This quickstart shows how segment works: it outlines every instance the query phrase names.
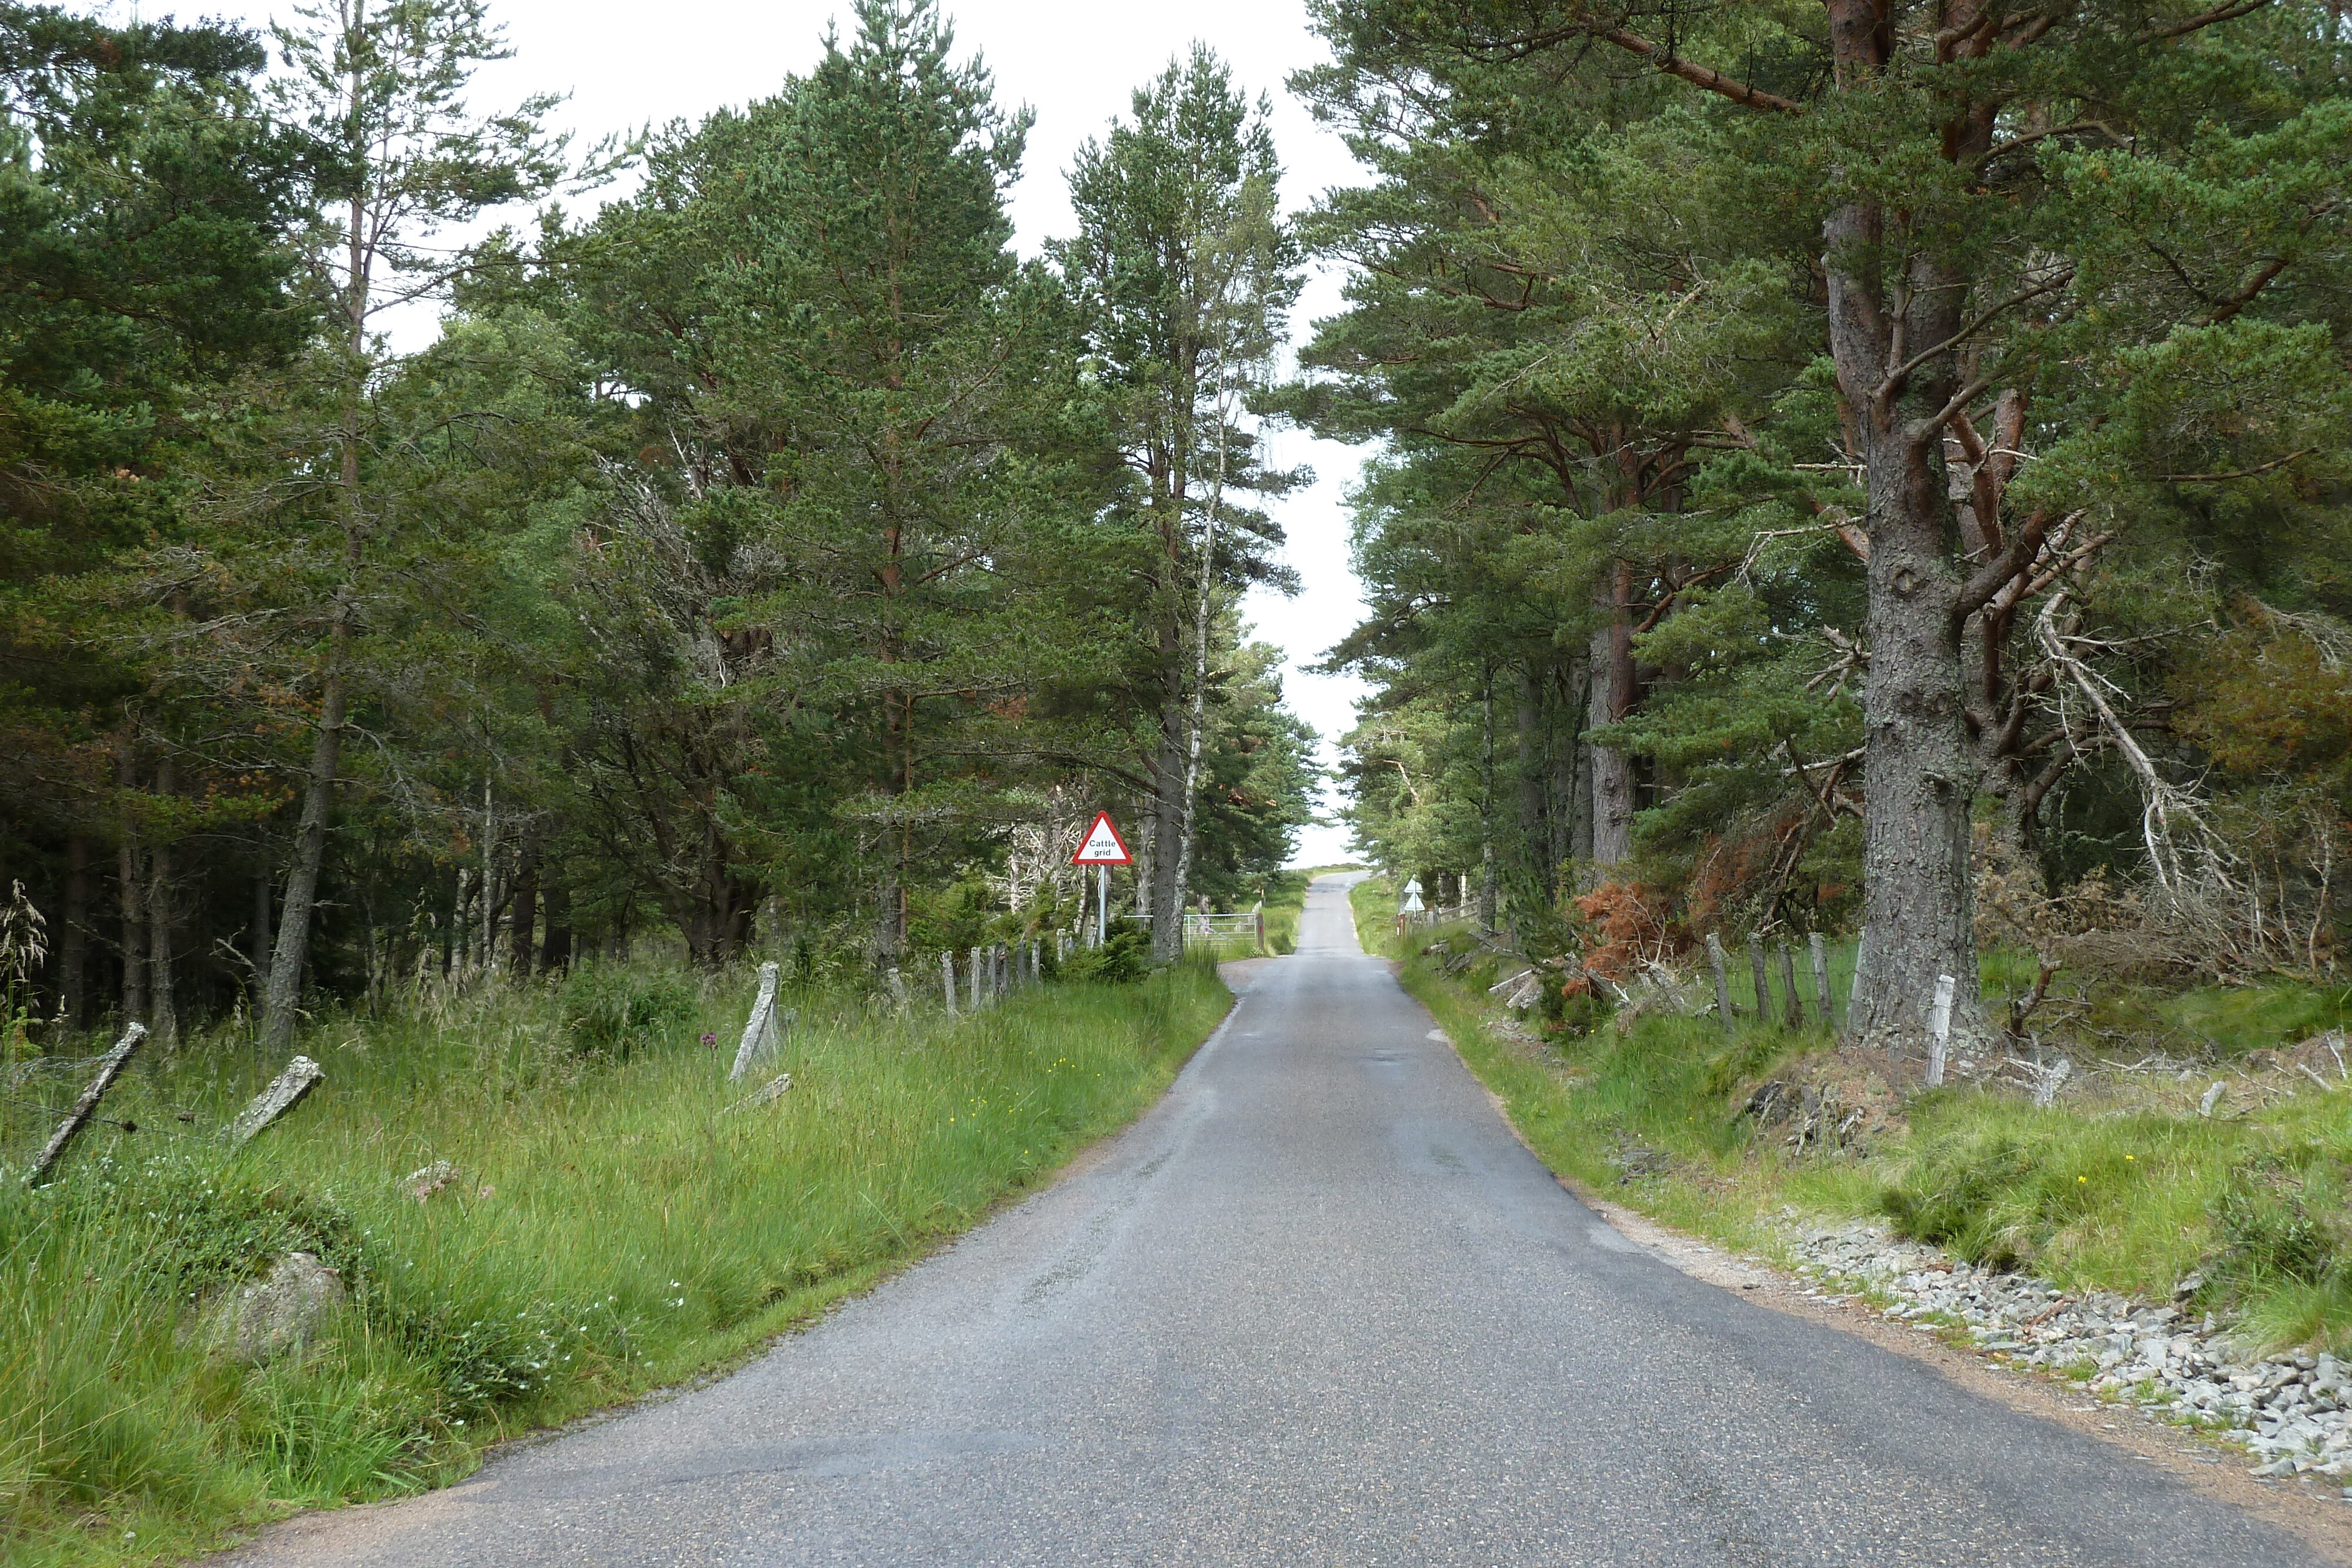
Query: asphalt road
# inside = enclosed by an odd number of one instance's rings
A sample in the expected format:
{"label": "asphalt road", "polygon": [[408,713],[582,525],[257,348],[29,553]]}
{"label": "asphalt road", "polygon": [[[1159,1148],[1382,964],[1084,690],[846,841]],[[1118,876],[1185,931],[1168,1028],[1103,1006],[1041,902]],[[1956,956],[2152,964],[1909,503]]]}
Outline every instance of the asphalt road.
{"label": "asphalt road", "polygon": [[451,1568],[465,1564],[1589,1564],[1738,1568],[1768,1564],[2191,1564],[2243,1568],[2315,1561],[2296,1541],[2182,1486],[2120,1448],[1963,1391],[1929,1366],[1687,1276],[1601,1221],[1518,1145],[1421,1009],[1356,944],[1336,879],[1311,893],[1297,955],[1265,966],[1161,1104],[1077,1172],[720,1384],[504,1457],[458,1488],[400,1504],[299,1520],[234,1556],[237,1565]]}

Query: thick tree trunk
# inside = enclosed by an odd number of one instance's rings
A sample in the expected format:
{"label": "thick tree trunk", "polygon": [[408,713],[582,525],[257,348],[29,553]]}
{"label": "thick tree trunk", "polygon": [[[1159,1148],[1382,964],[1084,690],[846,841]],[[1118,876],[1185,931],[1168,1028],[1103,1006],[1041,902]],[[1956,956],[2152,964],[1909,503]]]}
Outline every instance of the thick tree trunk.
{"label": "thick tree trunk", "polygon": [[[1600,879],[1606,881],[1617,865],[1631,857],[1634,797],[1631,758],[1612,747],[1596,743],[1589,745],[1591,799],[1591,844],[1590,859]],[[1623,664],[1614,652],[1621,632],[1620,617],[1612,603],[1602,606],[1604,620],[1591,635],[1587,721],[1589,729],[1609,724],[1622,715],[1620,674]]]}
{"label": "thick tree trunk", "polygon": [[86,836],[72,832],[66,840],[61,929],[58,935],[58,1005],[72,1029],[87,1028],[88,943],[90,895],[89,846]]}
{"label": "thick tree trunk", "polygon": [[1181,675],[1170,681],[1170,692],[1161,712],[1161,734],[1155,768],[1153,859],[1149,891],[1152,952],[1155,961],[1170,961],[1181,955],[1182,937],[1177,848],[1181,841],[1183,811],[1182,789],[1185,768],[1184,723]]}
{"label": "thick tree trunk", "polygon": [[1954,978],[1951,1039],[1963,1041],[1983,1035],[1973,929],[1969,814],[1977,769],[1965,723],[1958,577],[1949,557],[1950,515],[1940,428],[1916,414],[1939,410],[1955,391],[1948,356],[1925,363],[1893,386],[1888,374],[1899,344],[1943,342],[1958,331],[1968,291],[1915,255],[1900,290],[1882,290],[1877,278],[1843,270],[1879,252],[1881,214],[1859,205],[1843,209],[1825,225],[1831,344],[1850,426],[1862,444],[1870,505],[1867,630],[1870,662],[1864,690],[1864,928],[1860,986],[1849,1023],[1853,1038],[1900,1055],[1925,1050],[1927,1011],[1940,975]]}
{"label": "thick tree trunk", "polygon": [[1959,586],[1944,556],[1941,488],[1927,462],[1895,452],[1869,468],[1874,515],[1868,622],[1871,664],[1864,692],[1864,981],[1851,1022],[1859,1039],[1900,1051],[1925,1045],[1928,1006],[1940,974],[1954,977],[1953,1039],[1969,1038],[1982,1030],[1974,939],[1969,820],[1975,764],[1962,723],[1960,648],[1950,613]]}

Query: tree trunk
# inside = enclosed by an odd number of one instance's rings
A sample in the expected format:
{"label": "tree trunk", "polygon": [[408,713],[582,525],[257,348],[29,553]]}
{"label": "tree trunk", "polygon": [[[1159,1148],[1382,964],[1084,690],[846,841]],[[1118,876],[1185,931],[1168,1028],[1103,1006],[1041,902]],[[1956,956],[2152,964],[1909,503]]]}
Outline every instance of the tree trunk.
{"label": "tree trunk", "polygon": [[1885,451],[1892,442],[1875,444],[1869,471],[1873,501],[1868,624],[1871,661],[1864,693],[1864,985],[1850,1023],[1858,1039],[1898,1052],[1926,1045],[1927,1008],[1940,974],[1954,977],[1953,1039],[1972,1038],[1982,1032],[1974,942],[1969,822],[1975,765],[1962,722],[1960,643],[1949,614],[1959,585],[1944,559],[1941,476],[1918,472],[1938,463],[1925,455]]}
{"label": "tree trunk", "polygon": [[1567,736],[1555,744],[1556,799],[1559,814],[1561,858],[1578,866],[1580,882],[1592,862],[1592,780],[1589,746],[1583,742],[1591,685],[1590,665],[1581,658],[1569,665],[1559,711],[1568,721]]}
{"label": "tree trunk", "polygon": [[58,1005],[72,1029],[87,1028],[88,926],[89,918],[90,885],[89,843],[86,837],[78,832],[68,835],[65,846],[65,873],[61,925],[58,939]]}
{"label": "tree trunk", "polygon": [[[117,872],[121,924],[121,994],[124,1021],[146,1026],[148,1013],[145,882],[143,861],[136,823],[126,811],[118,847]],[[118,782],[127,802],[136,788],[135,756],[132,741],[125,735],[116,742]]]}
{"label": "tree trunk", "polygon": [[559,873],[544,877],[545,932],[540,953],[539,967],[542,973],[556,974],[567,970],[572,958],[574,941],[568,884]]}
{"label": "tree trunk", "polygon": [[[173,845],[161,841],[150,853],[147,905],[149,937],[151,1035],[159,1048],[169,1051],[177,1042],[175,981],[177,896],[173,882]],[[173,761],[167,752],[158,762],[153,788],[158,798],[166,800],[173,792],[175,782]]]}
{"label": "tree trunk", "polygon": [[516,979],[527,978],[531,974],[539,899],[538,846],[535,835],[522,838],[518,851],[509,929],[509,964]]}
{"label": "tree trunk", "polygon": [[[1631,856],[1633,791],[1631,758],[1613,747],[1593,742],[1589,747],[1591,801],[1591,844],[1590,859],[1601,881],[1608,880],[1616,866]],[[1597,728],[1621,716],[1617,676],[1620,665],[1612,652],[1619,629],[1613,608],[1603,607],[1608,619],[1591,634],[1589,653],[1588,728]]]}
{"label": "tree trunk", "polygon": [[[1966,734],[1958,579],[1949,559],[1950,505],[1943,462],[1943,427],[1936,416],[1956,392],[1951,354],[1931,355],[1906,374],[1895,375],[1900,345],[1941,344],[1958,334],[1969,296],[1964,278],[1942,270],[1927,252],[1885,232],[1885,215],[1866,202],[1840,209],[1823,225],[1830,342],[1844,413],[1864,465],[1869,506],[1866,627],[1870,661],[1864,689],[1864,938],[1858,960],[1863,977],[1849,1021],[1854,1039],[1900,1055],[1926,1047],[1927,1009],[1940,975],[1955,979],[1950,1037],[1957,1043],[1984,1035],[1973,934],[1969,816],[1977,765]],[[1885,66],[1893,47],[1887,16],[1865,0],[1834,0],[1831,16],[1832,42],[1848,91]],[[1890,259],[1906,273],[1898,281],[1876,275],[1877,258]]]}
{"label": "tree trunk", "polygon": [[1547,737],[1540,704],[1540,684],[1532,661],[1517,669],[1517,859],[1527,888],[1540,892],[1548,902],[1552,894],[1555,865],[1549,852],[1549,834],[1544,815]]}
{"label": "tree trunk", "polygon": [[248,942],[248,956],[252,966],[257,997],[266,995],[271,961],[274,898],[271,870],[265,843],[257,860],[253,881],[253,913]]}
{"label": "tree trunk", "polygon": [[[348,699],[346,682],[356,616],[356,581],[368,530],[360,458],[362,397],[366,371],[371,256],[366,208],[362,197],[352,197],[345,235],[350,267],[341,302],[343,347],[349,358],[341,395],[338,480],[342,515],[343,575],[330,612],[327,651],[320,679],[320,709],[263,1001],[259,1044],[266,1056],[283,1052],[291,1044],[303,989],[313,914],[334,802]],[[350,77],[354,112],[363,83],[356,68]]]}
{"label": "tree trunk", "polygon": [[1493,669],[1488,666],[1482,685],[1482,779],[1479,913],[1480,929],[1491,933],[1496,928],[1497,897],[1495,840],[1496,797],[1495,778],[1495,713]]}
{"label": "tree trunk", "polygon": [[1170,693],[1161,711],[1161,736],[1155,771],[1155,784],[1152,862],[1148,890],[1151,928],[1151,950],[1155,961],[1171,961],[1181,954],[1182,927],[1175,849],[1181,838],[1183,808],[1181,796],[1184,764],[1182,692],[1181,675],[1170,681]]}
{"label": "tree trunk", "polygon": [[293,845],[275,946],[264,994],[260,1042],[264,1054],[276,1055],[290,1047],[300,1004],[313,910],[330,825],[338,775],[346,699],[342,670],[349,645],[351,615],[348,594],[339,596],[330,629],[330,643],[320,716],[315,735],[301,813]]}

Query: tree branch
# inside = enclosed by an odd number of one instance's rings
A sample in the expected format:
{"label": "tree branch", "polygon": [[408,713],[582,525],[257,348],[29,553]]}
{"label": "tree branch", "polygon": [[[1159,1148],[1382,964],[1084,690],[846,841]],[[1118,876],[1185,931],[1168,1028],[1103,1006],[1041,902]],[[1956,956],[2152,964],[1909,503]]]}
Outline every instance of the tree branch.
{"label": "tree branch", "polygon": [[2240,0],[2237,4],[2221,6],[2193,16],[2182,22],[2141,35],[2136,41],[2143,45],[2167,40],[2250,14],[2267,5],[2271,0]]}
{"label": "tree branch", "polygon": [[2199,474],[2166,474],[2158,476],[2160,482],[2179,484],[2191,483],[2216,483],[2261,476],[2276,470],[2318,452],[2318,447],[2307,447],[2269,463],[2232,472]]}
{"label": "tree branch", "polygon": [[1580,31],[1643,57],[1659,70],[1749,108],[1798,115],[1806,113],[1804,107],[1795,101],[1753,87],[1703,66],[1676,57],[1672,51],[1621,27],[1586,27]]}
{"label": "tree branch", "polygon": [[[1874,401],[1882,401],[1894,393],[1911,371],[1965,340],[2003,312],[2066,286],[2074,279],[2074,270],[2068,267],[2041,284],[2019,293],[1988,308],[1939,343],[1913,355],[1887,372],[1872,394]],[[1951,416],[1948,413],[1937,420],[1938,427]]]}

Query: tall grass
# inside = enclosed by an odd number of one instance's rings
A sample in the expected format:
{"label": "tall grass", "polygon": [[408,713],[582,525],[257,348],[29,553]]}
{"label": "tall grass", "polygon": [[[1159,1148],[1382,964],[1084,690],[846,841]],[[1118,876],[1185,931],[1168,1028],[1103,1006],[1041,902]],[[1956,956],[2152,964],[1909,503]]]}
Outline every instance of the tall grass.
{"label": "tall grass", "polygon": [[[288,1507],[388,1495],[462,1474],[487,1440],[609,1403],[726,1360],[974,1220],[1153,1099],[1228,1005],[1212,967],[1195,961],[1130,986],[1051,985],[959,1020],[919,1009],[901,1017],[845,994],[804,993],[778,1062],[794,1084],[771,1105],[729,1113],[749,1087],[724,1079],[751,987],[740,975],[685,988],[648,972],[634,982],[671,998],[600,1038],[560,992],[498,986],[425,1016],[326,1021],[303,1044],[330,1075],[310,1100],[244,1152],[208,1136],[267,1076],[266,1065],[221,1042],[196,1042],[159,1071],[125,1080],[106,1111],[142,1130],[98,1129],[76,1150],[63,1180],[37,1193],[0,1178],[0,1557],[22,1564],[143,1561],[187,1552]],[[350,1297],[318,1345],[257,1369],[207,1349],[204,1304],[297,1246],[341,1269]],[[439,1161],[451,1174],[420,1202],[408,1179]]]}

